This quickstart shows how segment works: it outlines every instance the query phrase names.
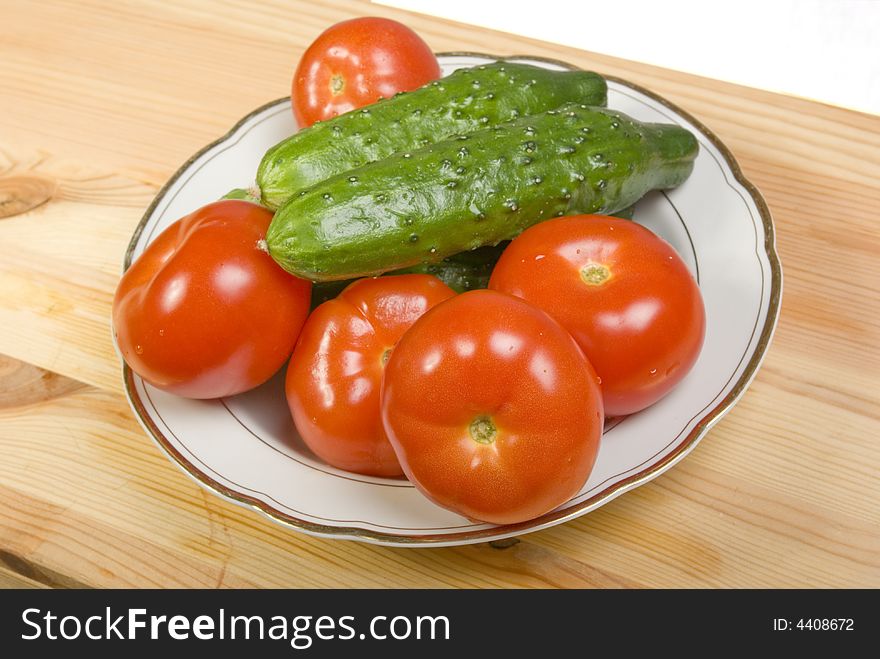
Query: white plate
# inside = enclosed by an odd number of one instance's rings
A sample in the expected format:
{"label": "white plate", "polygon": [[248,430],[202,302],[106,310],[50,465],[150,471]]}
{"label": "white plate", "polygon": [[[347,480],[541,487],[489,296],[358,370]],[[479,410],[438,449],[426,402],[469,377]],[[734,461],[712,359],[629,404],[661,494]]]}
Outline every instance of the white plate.
{"label": "white plate", "polygon": [[[679,123],[697,134],[701,149],[692,176],[676,190],[651,194],[638,204],[634,218],[671,242],[698,278],[708,314],[704,348],[692,372],[672,393],[647,410],[608,424],[594,470],[580,493],[558,509],[530,522],[507,526],[474,523],[432,504],[406,481],[358,476],[329,467],[309,452],[296,434],[283,396],[283,372],[262,387],[242,395],[214,401],[190,401],[156,390],[125,367],[126,388],[132,407],[148,432],[170,457],[201,485],[235,502],[249,506],[286,525],[316,535],[394,545],[453,545],[500,539],[544,528],[578,517],[661,474],[692,450],[712,425],[735,404],[753,378],[770,341],[780,304],[782,281],[770,214],[760,194],[743,176],[731,153],[708,129],[685,112],[652,93],[622,80],[609,79],[609,106],[644,121]],[[288,98],[261,107],[240,121],[229,134],[199,152],[172,177],[150,206],[135,233],[125,257],[126,268],[167,225],[234,188],[249,185],[265,150],[296,130]],[[444,73],[498,59],[478,54],[447,54],[439,56]],[[560,62],[521,57],[510,59],[555,69],[572,68]]]}

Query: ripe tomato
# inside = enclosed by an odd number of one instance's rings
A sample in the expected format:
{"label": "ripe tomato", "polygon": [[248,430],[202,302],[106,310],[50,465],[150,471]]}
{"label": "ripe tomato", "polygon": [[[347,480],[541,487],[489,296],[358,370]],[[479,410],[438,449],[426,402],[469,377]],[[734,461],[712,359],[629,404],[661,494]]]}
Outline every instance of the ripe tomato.
{"label": "ripe tomato", "polygon": [[635,413],[662,398],[689,372],[701,350],[705,329],[705,312],[699,288],[683,261],[669,244],[645,228],[629,220],[603,216],[570,216],[544,222],[527,229],[508,246],[494,269],[488,286],[520,297],[548,311],[574,336],[600,376],[606,413],[611,416]]}
{"label": "ripe tomato", "polygon": [[452,298],[423,315],[399,341],[386,366],[381,398],[383,424],[407,477],[434,502],[470,518],[500,524],[521,522],[541,515],[572,498],[585,483],[593,467],[603,426],[602,399],[595,372],[570,335],[546,313],[516,298],[493,291],[476,290]]}
{"label": "ripe tomato", "polygon": [[330,27],[309,46],[299,63],[292,82],[291,95],[294,115],[298,124],[304,127],[394,95],[399,92],[410,91],[440,77],[441,71],[435,56],[429,47],[413,30],[393,20],[373,17],[362,17],[341,22]]}
{"label": "ripe tomato", "polygon": [[383,370],[390,351],[412,323],[428,309],[454,295],[454,291],[433,276],[413,274],[361,279],[351,284],[337,297],[320,305],[306,322],[288,367],[286,385],[288,403],[297,428],[305,442],[315,453],[331,465],[350,471],[377,476],[397,476],[403,473],[381,425],[379,402],[379,391]]}
{"label": "ripe tomato", "polygon": [[290,355],[309,310],[311,283],[294,277],[279,268],[265,250],[265,235],[273,214],[267,210],[250,202],[227,200],[207,205],[167,227],[121,277],[113,303],[113,323],[120,352],[133,371],[155,386],[184,397],[213,398],[236,394],[257,386],[272,376]]}

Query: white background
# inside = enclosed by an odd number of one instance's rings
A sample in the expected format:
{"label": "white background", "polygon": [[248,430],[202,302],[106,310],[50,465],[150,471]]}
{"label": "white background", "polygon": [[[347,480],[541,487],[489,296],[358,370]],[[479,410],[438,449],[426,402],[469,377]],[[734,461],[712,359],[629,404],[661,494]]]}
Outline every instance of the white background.
{"label": "white background", "polygon": [[880,0],[744,0],[720,2],[689,0],[532,0],[528,2],[513,0],[378,0],[384,4],[609,55],[750,86],[804,97],[880,115]]}

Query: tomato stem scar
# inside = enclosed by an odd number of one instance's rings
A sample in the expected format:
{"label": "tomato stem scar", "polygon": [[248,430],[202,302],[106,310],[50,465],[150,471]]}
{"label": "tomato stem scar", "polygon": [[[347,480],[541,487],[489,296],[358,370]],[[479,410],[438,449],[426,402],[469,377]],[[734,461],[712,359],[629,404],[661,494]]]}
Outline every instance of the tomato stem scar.
{"label": "tomato stem scar", "polygon": [[469,432],[472,439],[476,442],[482,444],[490,444],[494,442],[497,434],[497,430],[491,418],[484,415],[482,415],[475,418],[471,423],[469,427]]}
{"label": "tomato stem scar", "polygon": [[598,286],[606,282],[610,278],[611,273],[608,267],[604,265],[595,263],[589,263],[581,269],[580,274],[582,280],[587,284],[593,286]]}
{"label": "tomato stem scar", "polygon": [[330,83],[330,89],[333,94],[336,95],[340,94],[344,89],[345,87],[345,82],[343,76],[336,74],[331,76]]}

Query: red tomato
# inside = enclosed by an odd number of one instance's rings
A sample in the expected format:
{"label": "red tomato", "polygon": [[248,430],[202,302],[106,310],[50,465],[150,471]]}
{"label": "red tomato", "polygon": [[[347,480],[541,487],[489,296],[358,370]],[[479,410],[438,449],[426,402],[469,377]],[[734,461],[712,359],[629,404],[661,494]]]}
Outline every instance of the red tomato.
{"label": "red tomato", "polygon": [[603,426],[601,393],[593,369],[570,335],[546,313],[516,298],[493,291],[479,290],[461,294],[425,313],[400,340],[386,366],[381,399],[383,423],[407,477],[434,502],[472,519],[501,524],[516,523],[537,517],[566,502],[582,488],[593,467]]}
{"label": "red tomato", "polygon": [[376,476],[397,476],[403,473],[381,425],[379,402],[379,391],[383,370],[390,351],[412,323],[428,309],[454,295],[454,291],[433,276],[413,274],[361,279],[351,284],[337,297],[319,306],[306,322],[288,367],[286,384],[287,398],[296,426],[307,445],[326,462],[341,469]]}
{"label": "red tomato", "polygon": [[569,216],[537,224],[512,241],[493,270],[489,287],[521,297],[549,312],[574,336],[600,376],[606,413],[611,416],[634,413],[650,405],[668,393],[691,369],[701,350],[705,329],[705,312],[699,288],[683,261],[669,244],[645,228],[629,220],[603,216]]}
{"label": "red tomato", "polygon": [[229,200],[212,203],[175,222],[160,234],[121,278],[113,303],[113,322],[119,349],[132,370],[159,388],[190,398],[214,398],[232,395],[253,388],[270,378],[290,355],[309,310],[311,283],[291,276],[276,265],[265,249],[265,235],[273,213],[250,202]]}
{"label": "red tomato", "polygon": [[372,17],[363,17],[341,22],[330,27],[309,46],[299,63],[292,82],[291,95],[294,115],[298,124],[303,128],[393,95],[399,92],[410,91],[440,77],[441,71],[435,56],[429,47],[413,30],[394,20]]}

